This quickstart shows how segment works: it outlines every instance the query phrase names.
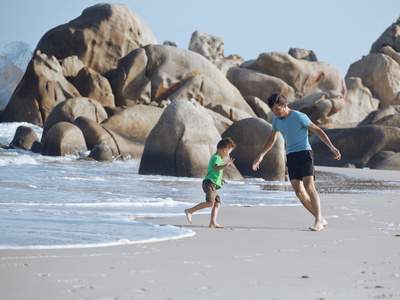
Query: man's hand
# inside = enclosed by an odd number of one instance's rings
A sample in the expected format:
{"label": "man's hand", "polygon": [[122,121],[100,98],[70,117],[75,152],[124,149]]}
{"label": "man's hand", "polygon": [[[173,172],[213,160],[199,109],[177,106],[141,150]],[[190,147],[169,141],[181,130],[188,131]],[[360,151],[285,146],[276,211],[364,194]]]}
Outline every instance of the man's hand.
{"label": "man's hand", "polygon": [[334,154],[335,155],[334,159],[339,160],[341,159],[341,155],[338,149],[334,147],[331,147],[330,149]]}
{"label": "man's hand", "polygon": [[252,168],[255,172],[256,171],[259,169],[259,166],[263,158],[263,156],[259,155],[261,156],[259,156],[254,160]]}

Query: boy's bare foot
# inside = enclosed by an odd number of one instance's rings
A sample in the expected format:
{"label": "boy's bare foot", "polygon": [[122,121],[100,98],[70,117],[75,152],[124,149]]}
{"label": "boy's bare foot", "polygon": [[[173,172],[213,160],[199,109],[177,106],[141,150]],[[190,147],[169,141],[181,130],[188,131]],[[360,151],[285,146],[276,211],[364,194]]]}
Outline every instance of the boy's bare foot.
{"label": "boy's bare foot", "polygon": [[324,218],[322,222],[323,223],[323,227],[325,227],[329,224],[328,223]]}
{"label": "boy's bare foot", "polygon": [[187,217],[188,222],[191,223],[192,223],[191,218],[192,214],[188,212],[190,211],[188,209],[184,209],[186,210],[184,211]]}
{"label": "boy's bare foot", "polygon": [[225,228],[225,227],[219,224],[210,224],[209,227],[212,228]]}

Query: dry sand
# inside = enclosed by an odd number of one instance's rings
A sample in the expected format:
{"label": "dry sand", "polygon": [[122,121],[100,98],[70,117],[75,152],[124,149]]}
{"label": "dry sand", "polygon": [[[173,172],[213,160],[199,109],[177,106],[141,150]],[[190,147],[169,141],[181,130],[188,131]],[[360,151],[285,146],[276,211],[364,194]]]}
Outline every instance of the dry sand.
{"label": "dry sand", "polygon": [[[188,224],[186,218],[171,220],[152,220],[160,224],[170,224],[189,228],[197,232],[194,237],[155,243],[96,248],[46,250],[0,250],[0,299],[195,299],[400,299],[400,235],[400,201],[400,190],[377,194],[321,194],[323,213],[329,224],[322,232],[312,232],[307,229],[314,221],[302,206],[284,207],[221,207],[218,220],[227,229],[210,229],[204,226],[209,223],[209,214],[193,214],[193,225]],[[318,167],[319,170],[373,178],[399,180],[400,172]]]}

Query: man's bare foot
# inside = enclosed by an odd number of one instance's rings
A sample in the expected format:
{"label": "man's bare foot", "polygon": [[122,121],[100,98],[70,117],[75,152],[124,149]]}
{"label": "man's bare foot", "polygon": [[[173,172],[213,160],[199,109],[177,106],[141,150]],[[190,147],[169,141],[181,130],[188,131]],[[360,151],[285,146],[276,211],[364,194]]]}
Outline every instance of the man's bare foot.
{"label": "man's bare foot", "polygon": [[323,223],[323,227],[325,227],[329,224],[328,223],[324,218],[322,222]]}
{"label": "man's bare foot", "polygon": [[216,224],[210,224],[209,227],[212,228],[225,228],[225,227],[219,224],[215,223]]}
{"label": "man's bare foot", "polygon": [[315,231],[320,231],[324,229],[324,228],[327,224],[327,222],[318,221],[311,227],[309,227],[310,230]]}
{"label": "man's bare foot", "polygon": [[186,210],[184,211],[187,217],[188,222],[191,223],[192,223],[191,218],[192,214],[188,212],[190,211],[188,209],[184,209]]}

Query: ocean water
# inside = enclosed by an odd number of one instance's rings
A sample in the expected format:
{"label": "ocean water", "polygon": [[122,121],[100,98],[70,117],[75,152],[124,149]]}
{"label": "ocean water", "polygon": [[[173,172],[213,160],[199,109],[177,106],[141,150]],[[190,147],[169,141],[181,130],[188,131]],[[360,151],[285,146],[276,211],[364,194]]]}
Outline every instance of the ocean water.
{"label": "ocean water", "polygon": [[[62,157],[48,157],[22,150],[11,150],[0,149],[0,218],[2,222],[0,238],[0,249],[41,248],[63,248],[88,247],[139,243],[181,238],[192,236],[196,233],[190,229],[152,224],[149,219],[156,218],[184,217],[184,209],[204,201],[204,194],[201,188],[202,178],[189,178],[138,174],[139,162],[131,160],[108,163],[93,162],[81,159],[82,155]],[[219,191],[223,206],[247,206],[300,205],[288,182],[274,182],[251,178],[243,180],[231,180]],[[366,193],[379,193],[392,189],[399,189],[400,182],[379,182],[371,183],[359,178],[345,178],[328,174],[319,174],[321,180],[316,182],[322,193],[339,193],[343,192]],[[26,123],[0,123],[0,143],[7,145],[11,142],[18,126],[23,125],[32,127],[40,138],[43,129]],[[198,213],[211,213],[209,209]]]}

